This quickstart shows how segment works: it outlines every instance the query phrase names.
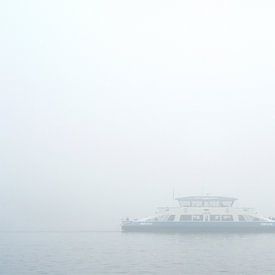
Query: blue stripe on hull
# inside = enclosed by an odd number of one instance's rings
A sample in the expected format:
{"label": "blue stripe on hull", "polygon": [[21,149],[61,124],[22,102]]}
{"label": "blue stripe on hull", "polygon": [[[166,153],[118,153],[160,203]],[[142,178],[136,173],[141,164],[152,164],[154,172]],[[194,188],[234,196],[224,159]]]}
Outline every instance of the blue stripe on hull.
{"label": "blue stripe on hull", "polygon": [[266,223],[262,222],[155,222],[151,223],[131,222],[132,223],[122,224],[122,231],[131,232],[188,232],[192,233],[199,232],[275,232],[275,223],[269,222]]}

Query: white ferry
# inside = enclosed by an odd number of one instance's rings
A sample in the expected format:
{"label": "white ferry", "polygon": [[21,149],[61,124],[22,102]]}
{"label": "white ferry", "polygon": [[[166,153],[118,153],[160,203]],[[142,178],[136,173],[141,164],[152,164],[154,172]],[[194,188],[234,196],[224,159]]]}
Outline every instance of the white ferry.
{"label": "white ferry", "polygon": [[190,196],[175,199],[179,202],[179,207],[172,207],[159,208],[155,215],[146,218],[131,220],[127,219],[123,221],[121,227],[122,231],[143,232],[169,231],[170,232],[275,232],[275,220],[272,218],[268,218],[263,216],[254,209],[248,208],[238,208],[233,206],[237,199],[230,197],[204,196]]}

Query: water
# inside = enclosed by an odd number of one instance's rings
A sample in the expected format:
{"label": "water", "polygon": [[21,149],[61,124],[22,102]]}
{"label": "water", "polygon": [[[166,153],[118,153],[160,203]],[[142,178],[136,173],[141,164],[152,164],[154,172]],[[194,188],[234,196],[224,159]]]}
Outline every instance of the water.
{"label": "water", "polygon": [[6,275],[21,274],[19,275],[46,274],[136,274],[266,274],[275,274],[275,234],[185,234],[122,233],[118,232],[38,232],[34,233],[28,232],[14,233],[0,232],[0,274]]}

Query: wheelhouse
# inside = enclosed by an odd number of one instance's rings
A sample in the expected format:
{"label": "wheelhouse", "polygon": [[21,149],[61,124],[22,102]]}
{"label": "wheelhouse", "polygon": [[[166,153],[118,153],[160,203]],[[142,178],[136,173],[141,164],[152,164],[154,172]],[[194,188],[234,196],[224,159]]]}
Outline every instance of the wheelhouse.
{"label": "wheelhouse", "polygon": [[207,196],[206,196],[193,196],[189,197],[183,197],[175,199],[179,202],[180,207],[232,207],[234,203],[237,199],[236,198],[228,197]]}

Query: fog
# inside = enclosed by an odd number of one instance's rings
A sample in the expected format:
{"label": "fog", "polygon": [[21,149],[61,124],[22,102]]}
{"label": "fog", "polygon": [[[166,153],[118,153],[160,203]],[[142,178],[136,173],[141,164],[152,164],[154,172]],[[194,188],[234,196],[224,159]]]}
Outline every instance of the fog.
{"label": "fog", "polygon": [[275,167],[275,54],[274,47],[275,5],[273,1],[217,1],[60,1],[11,0],[1,2],[0,17],[1,42],[0,47],[0,204],[1,230],[118,230],[121,218],[150,216],[156,207],[173,205],[173,189],[176,196],[211,194],[238,197],[241,205],[255,207],[269,215],[275,215],[274,193]]}

